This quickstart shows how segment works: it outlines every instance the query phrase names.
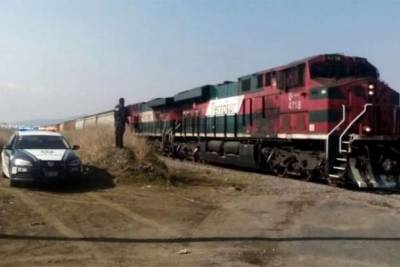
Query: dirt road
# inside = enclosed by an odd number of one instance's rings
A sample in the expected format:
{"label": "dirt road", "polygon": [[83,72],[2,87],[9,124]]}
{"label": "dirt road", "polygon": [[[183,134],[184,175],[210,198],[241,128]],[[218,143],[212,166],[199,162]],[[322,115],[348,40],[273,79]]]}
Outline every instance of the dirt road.
{"label": "dirt road", "polygon": [[61,189],[57,188],[38,189],[10,188],[4,178],[0,184],[0,266],[230,266],[400,266],[400,214],[400,196],[356,192],[292,180],[173,161],[167,161],[169,167],[183,171],[188,168],[193,172],[205,174],[210,180],[221,181],[216,183],[205,181],[173,187],[119,184],[115,187],[103,188],[93,187]]}

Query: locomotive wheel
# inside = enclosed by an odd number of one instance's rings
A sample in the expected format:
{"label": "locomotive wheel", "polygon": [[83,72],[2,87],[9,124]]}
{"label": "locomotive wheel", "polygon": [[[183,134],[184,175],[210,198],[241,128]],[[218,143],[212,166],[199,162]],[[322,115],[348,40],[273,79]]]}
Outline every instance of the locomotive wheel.
{"label": "locomotive wheel", "polygon": [[195,148],[193,154],[193,160],[194,162],[198,162],[200,161],[200,157],[199,148]]}
{"label": "locomotive wheel", "polygon": [[338,178],[332,178],[328,177],[326,180],[328,185],[336,187],[341,187],[345,185],[344,181],[344,177]]}
{"label": "locomotive wheel", "polygon": [[328,185],[333,186],[335,186],[336,188],[337,184],[335,182],[336,179],[327,178],[326,180]]}
{"label": "locomotive wheel", "polygon": [[310,181],[312,180],[314,176],[312,171],[308,170],[303,170],[302,172],[302,176],[305,181]]}
{"label": "locomotive wheel", "polygon": [[276,165],[275,165],[273,169],[274,174],[280,177],[282,177],[286,176],[287,172],[287,171],[286,167],[280,164]]}

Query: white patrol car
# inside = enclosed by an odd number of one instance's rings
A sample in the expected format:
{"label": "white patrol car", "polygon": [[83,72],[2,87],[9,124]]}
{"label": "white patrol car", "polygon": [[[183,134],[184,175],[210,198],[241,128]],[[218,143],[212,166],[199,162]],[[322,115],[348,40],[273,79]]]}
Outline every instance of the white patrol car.
{"label": "white patrol car", "polygon": [[10,139],[8,143],[4,146],[1,154],[2,160],[2,174],[10,179],[11,187],[19,182],[37,182],[66,181],[77,181],[81,173],[81,162],[79,158],[73,151],[79,149],[79,146],[71,146],[62,134],[54,132],[42,131],[17,131]]}

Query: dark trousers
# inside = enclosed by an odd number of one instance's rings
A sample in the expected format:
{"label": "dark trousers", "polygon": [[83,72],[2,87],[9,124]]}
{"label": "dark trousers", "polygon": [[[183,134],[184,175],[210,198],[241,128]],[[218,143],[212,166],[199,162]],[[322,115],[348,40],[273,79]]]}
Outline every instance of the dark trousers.
{"label": "dark trousers", "polygon": [[116,147],[121,148],[123,148],[123,136],[125,131],[125,127],[116,127],[115,130],[115,135]]}

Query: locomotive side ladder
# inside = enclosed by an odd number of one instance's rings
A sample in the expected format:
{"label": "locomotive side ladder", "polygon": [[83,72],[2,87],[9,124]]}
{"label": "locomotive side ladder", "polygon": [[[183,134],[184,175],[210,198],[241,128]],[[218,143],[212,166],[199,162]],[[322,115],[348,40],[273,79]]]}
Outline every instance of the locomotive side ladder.
{"label": "locomotive side ladder", "polygon": [[175,140],[175,133],[178,128],[181,127],[181,123],[176,124],[178,125],[174,125],[168,129],[164,127],[161,138],[161,144],[163,152],[166,148],[169,152],[173,151],[174,144]]}
{"label": "locomotive side ladder", "polygon": [[[328,136],[326,142],[326,150],[325,148],[326,154],[327,165],[328,181],[330,183],[337,183],[334,181],[338,181],[342,179],[346,171],[347,162],[347,158],[346,156],[342,156],[336,157],[341,154],[340,153],[340,148],[337,152],[335,148],[333,152],[332,153],[330,146],[335,133],[346,120],[346,109],[345,105],[342,105],[342,118],[340,122],[328,133]],[[333,154],[335,158],[333,166],[332,167],[329,163],[331,159],[331,158]]]}
{"label": "locomotive side ladder", "polygon": [[[351,128],[366,112],[368,107],[373,105],[371,103],[365,104],[363,109],[347,126],[341,133],[339,137],[338,144],[338,149],[335,154],[335,159],[333,162],[333,167],[329,166],[328,182],[335,184],[342,183],[348,170],[349,166],[349,155],[351,152],[351,140],[350,136],[348,132]],[[345,107],[346,106],[342,105],[343,112],[342,119],[331,131],[328,135],[327,144],[327,157],[329,160],[329,141],[332,134],[345,122],[346,118],[346,112]],[[361,177],[357,176],[352,176],[359,188],[367,187],[367,185]]]}

